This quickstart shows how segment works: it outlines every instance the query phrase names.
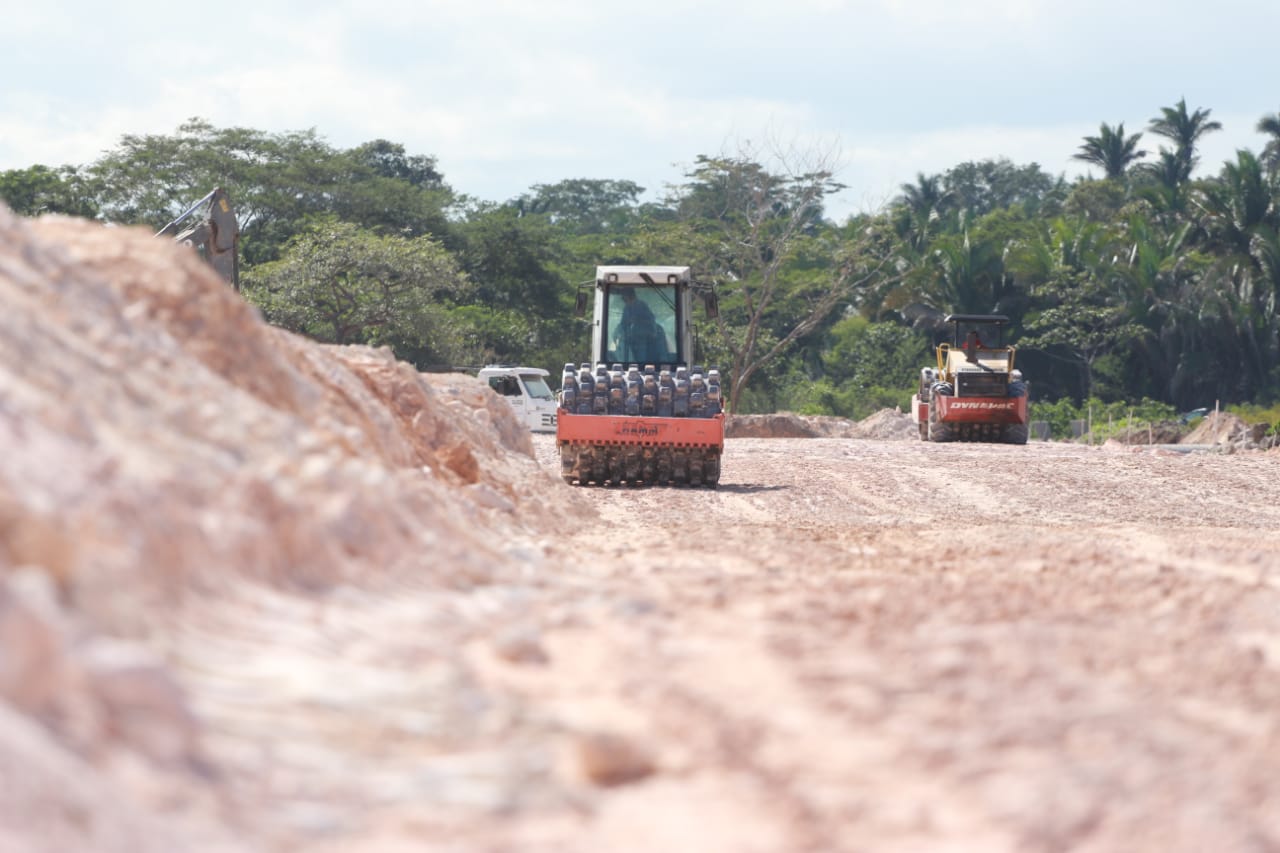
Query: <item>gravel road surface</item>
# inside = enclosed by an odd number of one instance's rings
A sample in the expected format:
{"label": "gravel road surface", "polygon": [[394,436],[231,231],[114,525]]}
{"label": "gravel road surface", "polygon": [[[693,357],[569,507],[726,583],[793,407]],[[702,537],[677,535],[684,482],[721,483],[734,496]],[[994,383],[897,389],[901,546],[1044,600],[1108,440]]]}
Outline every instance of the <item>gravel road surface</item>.
{"label": "gravel road surface", "polygon": [[[1280,455],[1229,455],[1039,443],[1018,447],[889,441],[740,439],[728,441],[720,489],[590,489],[601,521],[570,527],[552,551],[616,603],[611,618],[546,632],[551,671],[604,697],[639,740],[652,746],[659,771],[586,821],[604,844],[623,839],[644,850],[669,840],[683,849],[940,850],[1275,850],[1280,841]],[[555,471],[554,440],[538,439],[539,462]]]}

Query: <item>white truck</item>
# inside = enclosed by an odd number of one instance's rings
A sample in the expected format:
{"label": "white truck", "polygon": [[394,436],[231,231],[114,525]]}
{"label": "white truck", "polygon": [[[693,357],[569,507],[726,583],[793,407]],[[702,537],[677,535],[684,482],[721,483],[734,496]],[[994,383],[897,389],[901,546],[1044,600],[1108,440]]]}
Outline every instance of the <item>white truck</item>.
{"label": "white truck", "polygon": [[508,401],[518,417],[533,432],[555,432],[558,403],[547,381],[548,371],[540,368],[506,365],[487,365],[479,371],[478,377],[497,393]]}

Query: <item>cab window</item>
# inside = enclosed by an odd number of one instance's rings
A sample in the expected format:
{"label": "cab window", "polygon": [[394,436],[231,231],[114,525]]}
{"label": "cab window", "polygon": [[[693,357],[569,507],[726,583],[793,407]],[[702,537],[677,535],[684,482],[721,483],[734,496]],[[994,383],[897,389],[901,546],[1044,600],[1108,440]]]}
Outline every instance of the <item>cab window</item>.
{"label": "cab window", "polygon": [[503,396],[520,396],[520,388],[514,376],[493,376],[488,379],[490,386],[494,391]]}
{"label": "cab window", "polygon": [[545,400],[554,400],[554,394],[543,376],[536,374],[523,374],[519,377],[523,383],[528,396],[534,399]]}
{"label": "cab window", "polygon": [[676,288],[672,286],[635,286],[625,285],[611,288],[607,296],[605,321],[608,334],[606,345],[606,361],[628,364],[656,364],[671,363],[678,359],[676,343],[677,334]]}

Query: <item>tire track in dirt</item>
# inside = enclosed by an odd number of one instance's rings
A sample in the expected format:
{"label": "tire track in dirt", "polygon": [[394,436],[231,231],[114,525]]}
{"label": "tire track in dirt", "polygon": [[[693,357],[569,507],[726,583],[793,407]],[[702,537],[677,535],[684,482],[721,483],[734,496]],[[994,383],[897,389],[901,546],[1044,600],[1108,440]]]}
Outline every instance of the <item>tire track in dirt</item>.
{"label": "tire track in dirt", "polygon": [[[643,705],[659,742],[673,732],[698,743],[700,773],[753,779],[795,847],[810,849],[935,849],[955,844],[994,849],[1246,849],[1280,843],[1280,786],[1267,770],[1280,760],[1280,725],[1269,712],[1280,698],[1280,602],[1273,579],[1280,570],[1280,490],[1275,457],[1166,454],[1034,443],[1024,448],[822,439],[728,441],[721,490],[590,490],[603,518],[629,531],[627,544],[600,529],[585,536],[610,555],[600,582],[614,591],[642,588],[664,618],[662,634],[680,656],[653,651],[627,667],[659,700]],[[668,532],[695,521],[713,534],[679,539]],[[636,543],[667,542],[660,554]]]}
{"label": "tire track in dirt", "polygon": [[[254,834],[288,850],[405,849],[405,838],[454,850],[591,851],[968,850],[1266,850],[1280,845],[1280,588],[1280,485],[1274,456],[1160,456],[1065,445],[937,446],[911,441],[730,439],[721,488],[571,488],[582,511],[538,535],[504,543],[521,565],[484,583],[392,573],[372,589],[341,589],[318,600],[246,587],[185,625],[173,648],[238,804],[260,822]],[[582,767],[583,743],[599,735],[634,746],[646,769],[616,784],[592,781]],[[537,461],[555,472],[554,440],[536,437]],[[1242,527],[1241,504],[1260,527]]]}

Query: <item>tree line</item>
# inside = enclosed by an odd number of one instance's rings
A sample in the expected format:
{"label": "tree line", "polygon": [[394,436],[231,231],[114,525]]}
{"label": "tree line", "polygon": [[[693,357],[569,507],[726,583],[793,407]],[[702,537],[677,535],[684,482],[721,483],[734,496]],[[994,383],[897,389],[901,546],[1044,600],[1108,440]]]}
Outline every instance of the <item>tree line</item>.
{"label": "tree line", "polygon": [[241,225],[241,280],[244,294],[269,321],[324,342],[385,345],[423,370],[517,362],[555,368],[586,356],[587,325],[573,314],[574,295],[598,264],[688,264],[719,299],[719,317],[699,329],[698,358],[727,375],[734,412],[793,411],[861,417],[886,405],[904,406],[949,312],[1008,315],[1021,366],[1038,401],[1155,401],[1181,410],[1221,402],[1273,405],[1280,393],[1280,113],[1261,116],[1255,128],[1267,142],[1195,177],[1201,138],[1222,128],[1205,108],[1189,110],[1184,100],[1159,110],[1140,133],[1104,123],[1075,150],[1091,172],[1073,180],[1003,158],[961,163],[939,174],[918,174],[885,209],[832,221],[823,202],[840,189],[829,153],[779,155],[750,148],[696,158],[681,179],[654,202],[632,181],[573,178],[537,186],[503,203],[472,198],[452,190],[434,157],[412,154],[388,139],[337,149],[313,131],[273,133],[188,120],[170,135],[128,135],[93,163],[0,171],[0,198],[19,214],[61,213],[157,230],[217,185],[228,189]]}

